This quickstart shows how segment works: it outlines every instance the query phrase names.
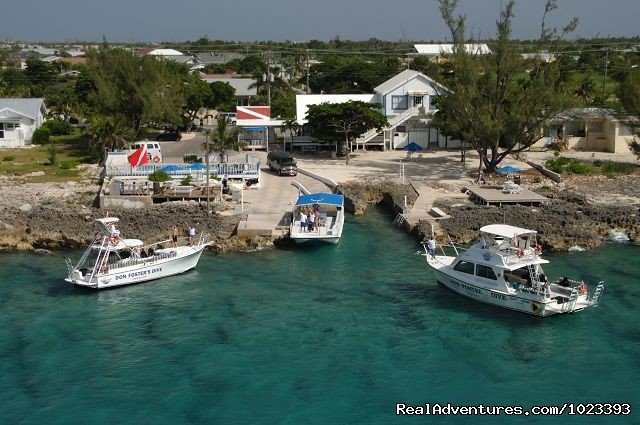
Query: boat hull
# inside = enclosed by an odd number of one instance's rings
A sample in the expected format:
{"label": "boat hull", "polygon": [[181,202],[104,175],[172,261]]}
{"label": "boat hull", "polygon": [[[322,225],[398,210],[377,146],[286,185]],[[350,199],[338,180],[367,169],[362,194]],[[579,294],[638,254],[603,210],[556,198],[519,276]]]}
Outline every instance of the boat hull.
{"label": "boat hull", "polygon": [[563,305],[551,299],[546,299],[532,294],[520,292],[513,294],[508,294],[501,291],[496,291],[467,282],[450,275],[444,271],[432,266],[436,279],[438,283],[459,294],[477,301],[536,316],[543,317],[566,313],[579,311],[589,306],[588,300],[583,296],[569,309],[563,308]]}
{"label": "boat hull", "polygon": [[336,244],[340,241],[340,236],[328,237],[321,236],[317,237],[311,237],[297,236],[291,235],[291,239],[295,241],[296,243],[301,244],[316,243],[314,242],[321,243]]}
{"label": "boat hull", "polygon": [[[92,278],[86,274],[78,277],[78,273],[73,273],[66,281],[77,286],[95,289],[104,289],[139,283],[145,282],[179,274],[195,268],[204,249],[205,245],[191,247],[187,247],[173,251],[180,254],[169,258],[154,259],[150,259],[134,266],[117,268],[104,274],[100,274]],[[172,250],[167,250],[167,252],[172,252]]]}

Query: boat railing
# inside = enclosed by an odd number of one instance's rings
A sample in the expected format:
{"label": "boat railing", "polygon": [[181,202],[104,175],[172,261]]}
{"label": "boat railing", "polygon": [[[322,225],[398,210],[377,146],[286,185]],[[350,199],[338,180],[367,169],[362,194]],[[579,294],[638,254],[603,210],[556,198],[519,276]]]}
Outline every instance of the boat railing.
{"label": "boat railing", "polygon": [[112,271],[124,268],[132,267],[140,265],[147,265],[154,264],[161,261],[173,258],[177,256],[177,251],[171,251],[166,253],[157,253],[151,256],[138,258],[132,257],[123,260],[121,259],[110,258],[106,264],[106,271]]}

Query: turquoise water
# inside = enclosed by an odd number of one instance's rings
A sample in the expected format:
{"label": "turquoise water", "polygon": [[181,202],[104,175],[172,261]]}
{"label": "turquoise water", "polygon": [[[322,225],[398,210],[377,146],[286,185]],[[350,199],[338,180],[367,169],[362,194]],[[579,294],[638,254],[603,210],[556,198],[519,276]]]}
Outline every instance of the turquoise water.
{"label": "turquoise water", "polygon": [[[20,254],[0,254],[0,389],[0,424],[186,424],[481,423],[639,423],[640,379],[639,274],[635,265],[640,247],[610,245],[598,251],[549,256],[548,276],[567,272],[591,282],[604,276],[608,283],[601,306],[573,315],[540,319],[470,301],[436,284],[412,238],[390,226],[391,217],[371,208],[365,218],[349,218],[341,244],[310,249],[271,250],[249,254],[204,255],[197,270],[169,279],[95,293],[69,287],[62,279],[66,272],[62,252],[49,257]],[[506,405],[560,404],[564,402],[631,402],[632,416],[494,417],[395,417],[395,402]]]}

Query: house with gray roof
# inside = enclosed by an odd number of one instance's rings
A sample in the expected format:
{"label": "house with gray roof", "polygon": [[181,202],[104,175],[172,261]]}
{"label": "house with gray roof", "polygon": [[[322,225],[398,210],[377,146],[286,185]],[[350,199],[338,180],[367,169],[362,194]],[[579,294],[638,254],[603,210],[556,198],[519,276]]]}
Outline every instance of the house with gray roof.
{"label": "house with gray roof", "polygon": [[34,131],[42,125],[46,112],[46,107],[42,98],[0,98],[0,147],[18,147],[30,145]]}
{"label": "house with gray roof", "polygon": [[625,116],[614,110],[601,108],[571,108],[557,114],[546,123],[543,135],[533,147],[540,148],[558,147],[564,149],[599,152],[620,153],[631,153],[630,144],[635,141],[635,137],[628,123],[638,121],[638,117]]}

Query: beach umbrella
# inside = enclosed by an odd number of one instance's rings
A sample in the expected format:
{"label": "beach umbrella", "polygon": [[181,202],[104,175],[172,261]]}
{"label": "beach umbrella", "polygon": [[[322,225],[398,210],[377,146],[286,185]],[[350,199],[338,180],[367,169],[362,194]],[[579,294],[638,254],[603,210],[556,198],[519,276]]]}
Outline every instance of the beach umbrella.
{"label": "beach umbrella", "polygon": [[514,166],[508,165],[506,166],[504,166],[497,169],[497,173],[502,174],[512,174],[519,173],[520,171],[520,169]]}
{"label": "beach umbrella", "polygon": [[415,152],[420,151],[423,149],[420,145],[414,142],[409,142],[404,148],[404,150],[411,152]]}
{"label": "beach umbrella", "polygon": [[181,167],[177,165],[171,164],[172,165],[168,165],[161,168],[161,171],[166,172],[172,172],[179,171],[182,169]]}

